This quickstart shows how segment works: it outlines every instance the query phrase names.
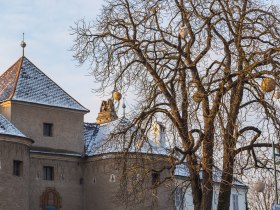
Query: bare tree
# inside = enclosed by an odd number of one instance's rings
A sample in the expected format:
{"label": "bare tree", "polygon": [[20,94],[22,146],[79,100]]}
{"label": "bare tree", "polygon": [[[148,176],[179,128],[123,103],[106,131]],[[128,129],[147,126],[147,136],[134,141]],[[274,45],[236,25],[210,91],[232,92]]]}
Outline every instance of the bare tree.
{"label": "bare tree", "polygon": [[[78,21],[72,28],[72,33],[75,37],[73,47],[74,57],[81,64],[89,61],[92,68],[92,74],[101,87],[97,91],[103,91],[113,86],[120,91],[132,90],[138,97],[135,103],[135,117],[132,125],[146,133],[151,129],[152,121],[157,118],[165,122],[170,131],[173,144],[170,154],[173,169],[177,164],[186,163],[189,169],[194,209],[208,209],[212,205],[213,189],[213,169],[215,165],[222,168],[222,181],[220,186],[218,206],[219,210],[229,209],[231,189],[234,173],[243,174],[248,168],[257,167],[266,168],[269,157],[268,147],[271,147],[271,140],[277,137],[280,126],[279,105],[272,97],[273,93],[280,95],[274,83],[279,86],[279,53],[280,49],[279,20],[279,10],[276,6],[264,4],[260,1],[246,0],[148,0],[107,0],[96,21],[88,23],[83,20]],[[202,170],[202,180],[198,175]]]}
{"label": "bare tree", "polygon": [[267,179],[263,179],[266,181],[265,186],[265,190],[262,192],[258,192],[254,191],[254,189],[249,190],[248,197],[248,202],[251,210],[270,210],[272,207],[273,203],[275,203],[275,184],[272,179],[268,176],[269,177],[264,177]]}

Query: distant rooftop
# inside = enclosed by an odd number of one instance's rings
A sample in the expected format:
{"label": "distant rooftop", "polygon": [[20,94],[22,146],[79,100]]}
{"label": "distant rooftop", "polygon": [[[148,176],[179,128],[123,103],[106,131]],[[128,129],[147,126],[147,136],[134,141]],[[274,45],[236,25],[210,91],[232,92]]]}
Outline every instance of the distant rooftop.
{"label": "distant rooftop", "polygon": [[[186,162],[184,162],[181,164],[176,166],[174,173],[175,176],[186,177],[190,177],[190,174],[189,169]],[[218,167],[214,166],[213,169],[213,181],[219,183],[221,183],[222,176],[222,172]],[[233,178],[233,180],[232,184],[236,186],[248,187],[244,184],[244,183],[239,180],[235,178]],[[202,179],[202,172],[201,170],[199,174],[201,179]]]}
{"label": "distant rooftop", "polygon": [[[86,155],[90,156],[103,154],[110,153],[117,153],[125,151],[128,147],[129,141],[134,129],[132,126],[127,133],[125,139],[121,136],[115,137],[111,139],[111,135],[115,133],[120,132],[128,126],[130,122],[127,118],[123,117],[116,120],[106,123],[102,124],[92,123],[84,123],[84,139],[85,151]],[[129,148],[129,152],[133,152],[149,154],[162,155],[167,155],[167,150],[160,146],[156,145],[151,141],[147,139],[147,141],[142,141],[139,139],[138,143],[143,143],[135,146],[134,142]]]}
{"label": "distant rooftop", "polygon": [[0,76],[0,101],[5,101],[9,100],[26,102],[45,105],[58,107],[88,112],[89,110],[84,107],[73,98],[47,76],[31,62],[27,58],[23,56],[19,60]]}

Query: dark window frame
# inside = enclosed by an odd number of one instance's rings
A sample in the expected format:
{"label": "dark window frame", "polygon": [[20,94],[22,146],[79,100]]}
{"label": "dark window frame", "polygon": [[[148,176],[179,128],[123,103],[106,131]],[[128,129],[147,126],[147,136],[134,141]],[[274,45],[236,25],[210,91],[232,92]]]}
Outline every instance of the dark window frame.
{"label": "dark window frame", "polygon": [[23,174],[23,161],[17,160],[13,160],[13,175],[16,176],[22,176]]}
{"label": "dark window frame", "polygon": [[53,135],[53,124],[51,123],[43,123],[43,136],[48,137],[52,137]]}
{"label": "dark window frame", "polygon": [[160,180],[160,173],[152,173],[152,185],[155,185],[159,184]]}
{"label": "dark window frame", "polygon": [[43,180],[53,181],[54,179],[54,167],[50,166],[43,166]]}

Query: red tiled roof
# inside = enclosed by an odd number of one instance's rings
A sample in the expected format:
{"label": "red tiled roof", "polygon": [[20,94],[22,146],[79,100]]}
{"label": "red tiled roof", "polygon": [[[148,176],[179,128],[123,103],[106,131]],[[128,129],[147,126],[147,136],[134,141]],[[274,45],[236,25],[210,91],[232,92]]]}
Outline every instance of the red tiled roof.
{"label": "red tiled roof", "polygon": [[3,101],[8,100],[13,96],[16,85],[16,83],[21,66],[22,62],[22,58],[21,58],[5,72],[0,76],[0,101]]}

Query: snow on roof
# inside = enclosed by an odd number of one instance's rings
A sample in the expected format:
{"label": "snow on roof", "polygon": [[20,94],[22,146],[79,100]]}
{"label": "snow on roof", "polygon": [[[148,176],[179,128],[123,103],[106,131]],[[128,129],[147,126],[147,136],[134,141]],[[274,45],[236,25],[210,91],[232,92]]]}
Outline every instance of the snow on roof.
{"label": "snow on roof", "polygon": [[[181,164],[176,166],[174,173],[175,176],[190,177],[189,170],[186,163],[185,162]],[[219,183],[221,182],[222,172],[218,167],[213,167],[213,181]],[[234,178],[233,183],[233,185],[235,185],[247,187],[245,184],[238,180],[239,179]],[[200,171],[200,176],[202,179],[202,171]]]}
{"label": "snow on roof", "polygon": [[[110,153],[114,153],[123,152],[127,147],[127,143],[129,139],[131,133],[124,138],[118,139],[110,138],[110,135],[116,132],[129,125],[129,120],[125,118],[121,118],[114,121],[107,123],[102,124],[90,123],[84,123],[84,135],[85,153],[89,156],[105,154]],[[138,147],[132,144],[129,150],[130,152],[134,152],[150,154],[164,155],[168,155],[168,149],[162,147],[154,143],[150,140],[146,140],[148,141],[144,141],[142,145]],[[175,176],[189,177],[189,170],[186,165],[186,163],[182,163],[184,164],[177,165],[174,172]],[[221,171],[215,166],[213,178],[215,182],[221,182]],[[232,184],[246,187],[247,186],[235,178]]]}
{"label": "snow on roof", "polygon": [[0,134],[11,135],[21,137],[25,137],[26,139],[26,136],[21,132],[8,120],[1,114],[0,115]]}
{"label": "snow on roof", "polygon": [[[107,123],[103,124],[87,123],[84,124],[84,142],[86,151],[86,155],[90,156],[102,154],[111,153],[123,152],[128,147],[127,145],[130,139],[131,134],[133,129],[130,129],[124,138],[116,139],[110,139],[111,135],[117,131],[119,131],[129,124],[129,120],[125,118],[121,118],[114,121]],[[143,143],[138,146],[132,145],[129,149],[130,152],[137,152],[142,153],[157,154],[166,155],[167,151],[166,149],[156,145],[151,141],[143,141]],[[141,141],[137,142],[141,144]]]}
{"label": "snow on roof", "polygon": [[27,102],[45,105],[65,108],[83,111],[88,112],[88,110],[80,104],[68,94],[53,81],[40,70],[31,62],[25,57],[21,57],[18,61],[5,72],[0,76],[0,101],[10,100]]}

